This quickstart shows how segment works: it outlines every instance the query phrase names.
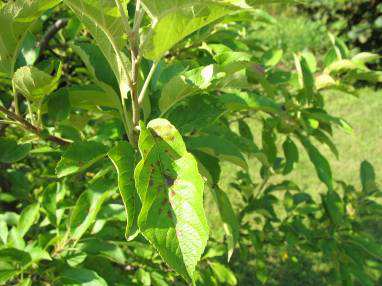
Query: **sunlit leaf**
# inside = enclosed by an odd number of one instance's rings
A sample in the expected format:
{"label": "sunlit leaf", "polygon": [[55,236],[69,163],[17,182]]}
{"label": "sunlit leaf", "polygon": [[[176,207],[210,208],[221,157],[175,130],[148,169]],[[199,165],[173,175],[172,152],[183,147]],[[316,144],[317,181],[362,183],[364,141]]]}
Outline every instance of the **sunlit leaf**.
{"label": "sunlit leaf", "polygon": [[180,134],[167,120],[157,119],[150,122],[146,128],[142,123],[139,141],[139,148],[143,158],[135,169],[135,180],[138,193],[142,202],[142,207],[138,220],[139,229],[146,238],[156,248],[163,259],[168,264],[187,280],[192,280],[196,265],[204,250],[208,237],[208,227],[203,207],[203,199],[204,181],[199,173],[196,160],[187,150]]}

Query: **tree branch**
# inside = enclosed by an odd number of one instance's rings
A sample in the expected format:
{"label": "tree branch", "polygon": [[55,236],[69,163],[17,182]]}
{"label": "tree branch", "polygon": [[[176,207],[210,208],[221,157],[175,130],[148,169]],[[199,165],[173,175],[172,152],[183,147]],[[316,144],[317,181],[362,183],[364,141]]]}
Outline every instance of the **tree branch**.
{"label": "tree branch", "polygon": [[49,44],[49,41],[62,29],[68,24],[68,20],[66,19],[59,19],[50,27],[44,35],[40,42],[39,42],[38,46],[40,49],[40,55],[46,50]]}
{"label": "tree branch", "polygon": [[26,130],[38,136],[43,139],[50,141],[59,145],[63,147],[67,146],[72,143],[72,142],[62,138],[52,135],[44,136],[43,131],[42,129],[34,125],[33,125],[22,117],[7,109],[2,106],[0,106],[0,112],[4,114],[10,119],[18,123]]}

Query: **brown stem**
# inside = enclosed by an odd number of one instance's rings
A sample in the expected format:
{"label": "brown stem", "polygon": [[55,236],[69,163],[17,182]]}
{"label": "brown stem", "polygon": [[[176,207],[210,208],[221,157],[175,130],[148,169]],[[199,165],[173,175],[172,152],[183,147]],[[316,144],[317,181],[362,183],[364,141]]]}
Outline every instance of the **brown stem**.
{"label": "brown stem", "polygon": [[4,114],[10,119],[18,123],[26,130],[42,138],[57,144],[64,147],[67,146],[72,143],[72,142],[62,138],[54,136],[54,135],[43,136],[43,130],[37,126],[33,125],[22,117],[7,109],[1,106],[0,107],[0,112]]}
{"label": "brown stem", "polygon": [[65,28],[68,23],[68,20],[66,19],[60,19],[56,21],[47,31],[40,42],[39,42],[38,46],[40,49],[40,55],[48,48],[49,42],[61,29]]}

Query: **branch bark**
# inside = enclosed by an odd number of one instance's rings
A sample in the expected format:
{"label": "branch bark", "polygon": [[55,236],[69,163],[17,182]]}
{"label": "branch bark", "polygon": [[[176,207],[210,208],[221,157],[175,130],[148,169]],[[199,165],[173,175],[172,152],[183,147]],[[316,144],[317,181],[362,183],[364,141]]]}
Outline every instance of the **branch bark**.
{"label": "branch bark", "polygon": [[44,136],[43,133],[43,129],[40,128],[32,124],[26,120],[22,117],[7,109],[2,106],[0,106],[0,112],[4,114],[10,119],[18,123],[26,130],[40,137],[41,138],[59,145],[63,147],[65,147],[72,143],[72,142],[62,138],[52,135]]}
{"label": "branch bark", "polygon": [[38,48],[40,48],[40,55],[48,48],[50,40],[62,29],[68,24],[68,20],[66,19],[59,19],[48,29],[41,40],[38,45]]}

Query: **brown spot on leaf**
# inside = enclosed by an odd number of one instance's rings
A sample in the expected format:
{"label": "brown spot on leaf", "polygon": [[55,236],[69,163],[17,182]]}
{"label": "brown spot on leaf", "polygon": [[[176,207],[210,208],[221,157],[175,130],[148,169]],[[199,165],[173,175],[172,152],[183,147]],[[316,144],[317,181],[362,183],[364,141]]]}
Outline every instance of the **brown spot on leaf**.
{"label": "brown spot on leaf", "polygon": [[169,176],[168,175],[164,175],[165,177],[166,185],[169,187],[171,187],[174,183],[175,180]]}

